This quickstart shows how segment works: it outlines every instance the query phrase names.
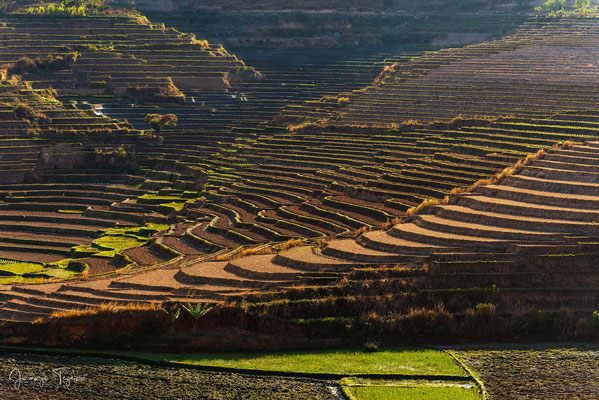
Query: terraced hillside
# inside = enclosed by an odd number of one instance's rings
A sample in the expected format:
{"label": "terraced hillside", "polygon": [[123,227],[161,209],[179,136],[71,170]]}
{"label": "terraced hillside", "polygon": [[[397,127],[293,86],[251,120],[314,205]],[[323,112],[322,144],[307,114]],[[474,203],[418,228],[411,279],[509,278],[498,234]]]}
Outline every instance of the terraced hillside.
{"label": "terraced hillside", "polygon": [[[260,87],[257,73],[219,47],[196,41],[193,37],[150,23],[138,16],[102,15],[84,17],[12,14],[3,16],[2,63],[3,67],[2,108],[4,150],[1,163],[2,233],[0,240],[6,282],[67,276],[84,270],[91,275],[148,267],[170,261],[183,262],[240,245],[213,234],[207,241],[187,232],[203,221],[174,215],[192,209],[205,180],[204,163],[187,163],[164,156],[160,138],[133,128],[131,124],[104,117],[104,112],[130,119],[140,127],[146,113],[172,109],[179,115],[181,127],[199,127],[218,126],[219,130],[203,137],[206,148],[197,150],[209,158],[210,151],[221,144],[231,126],[257,123],[272,117],[293,94],[289,92],[267,107],[265,113],[258,112],[258,104],[247,105],[245,94],[231,85],[269,99],[284,83],[305,86],[301,79],[286,76]],[[374,74],[347,70],[355,87],[366,83]],[[172,135],[166,140],[181,144],[180,136]],[[148,244],[149,235],[157,231],[163,232]],[[315,91],[320,95],[331,89],[323,85]],[[225,110],[215,118],[213,106]],[[173,228],[165,231],[166,222]],[[187,97],[178,90],[183,88]]]}
{"label": "terraced hillside", "polygon": [[[250,79],[255,72],[243,67],[243,63],[220,47],[196,40],[192,35],[188,35],[150,23],[142,17],[101,15],[80,17],[74,16],[11,14],[2,17],[2,64],[14,63],[23,57],[46,60],[49,55],[59,56],[74,51],[79,53],[75,59],[36,68],[25,65],[17,72],[24,72],[24,78],[31,81],[33,85],[45,88],[51,86],[62,93],[81,93],[90,94],[107,92],[123,95],[132,89],[141,88],[148,89],[168,87],[173,82],[177,87],[192,89],[196,88],[225,89],[245,74]],[[29,76],[30,72],[37,75]]]}
{"label": "terraced hillside", "polygon": [[72,16],[12,14],[3,16],[0,65],[4,65],[7,74],[19,74],[35,88],[53,88],[65,103],[77,102],[77,107],[94,110],[129,122],[139,129],[147,128],[144,118],[147,113],[177,113],[180,128],[229,130],[236,126],[255,126],[276,116],[283,106],[362,87],[371,82],[384,66],[417,54],[415,49],[399,54],[388,49],[374,50],[337,50],[339,60],[331,64],[331,55],[316,52],[306,60],[306,56],[284,53],[260,65],[265,67],[265,75],[248,66],[220,46],[197,40],[194,35],[183,33],[160,24],[153,24],[138,15],[112,15]]}
{"label": "terraced hillside", "polygon": [[[6,135],[0,166],[7,181],[0,182],[0,283],[0,320],[29,323],[62,311],[114,302],[123,305],[133,302],[160,304],[212,302],[240,305],[256,315],[308,325],[345,327],[368,319],[383,324],[421,312],[464,317],[478,304],[493,303],[502,315],[518,314],[524,308],[551,310],[568,305],[583,314],[596,305],[594,260],[599,252],[596,223],[599,114],[593,104],[596,19],[529,22],[517,35],[486,44],[432,53],[406,61],[407,53],[393,58],[400,63],[385,70],[374,87],[337,96],[344,85],[353,90],[367,79],[379,55],[337,65],[341,71],[302,91],[308,80],[297,70],[260,74],[220,48],[131,16],[68,17],[11,15],[5,18],[3,48],[5,72],[0,92],[2,132]],[[180,126],[153,134],[140,131],[145,114],[175,112]],[[370,93],[412,84],[409,94],[399,89],[361,109]],[[274,120],[281,105],[324,95],[326,100],[287,108]],[[455,118],[458,108],[463,115],[490,114],[499,118]],[[297,120],[319,120],[302,126],[281,126]],[[551,53],[558,49],[572,57],[555,60]],[[39,29],[50,21],[56,22],[56,28]],[[422,201],[442,198],[422,209]],[[414,118],[431,124],[400,122]],[[479,71],[473,78],[465,74],[466,69]],[[456,86],[455,75],[469,82]],[[278,90],[288,82],[292,89]],[[557,70],[568,67],[571,75]]]}
{"label": "terraced hillside", "polygon": [[[374,309],[381,315],[388,313],[405,313],[414,307],[432,307],[442,302],[450,312],[459,314],[479,303],[494,302],[502,313],[515,313],[523,307],[550,310],[568,305],[581,313],[593,308],[597,298],[595,259],[599,253],[597,220],[599,151],[599,141],[588,141],[548,152],[527,166],[493,184],[480,186],[474,191],[453,196],[447,204],[430,207],[389,229],[366,232],[354,239],[332,240],[319,247],[302,246],[289,248],[276,254],[256,255],[215,262],[195,262],[107,279],[6,287],[3,291],[2,319],[30,322],[55,311],[97,305],[111,301],[130,302],[232,301],[243,298],[252,299],[254,310],[286,319],[311,318],[349,318]],[[283,303],[276,301],[280,296],[296,299]],[[362,285],[364,278],[368,279],[368,292]],[[454,300],[466,292],[471,293],[459,301]],[[252,292],[271,292],[250,297]],[[345,301],[343,310],[335,306]],[[353,291],[353,300],[346,298]]]}
{"label": "terraced hillside", "polygon": [[445,197],[456,187],[467,187],[504,169],[529,154],[567,140],[581,141],[596,137],[597,113],[564,113],[542,119],[505,119],[494,121],[460,121],[452,125],[440,124],[423,127],[418,126],[396,129],[313,126],[294,132],[266,130],[234,130],[226,142],[217,136],[187,132],[169,134],[161,145],[146,146],[145,150],[160,154],[166,160],[177,160],[183,164],[202,167],[208,173],[208,184],[204,193],[205,201],[189,207],[185,215],[196,223],[183,237],[184,242],[231,249],[241,245],[255,245],[298,238],[316,239],[350,235],[364,227],[382,227],[427,199]]}
{"label": "terraced hillside", "polygon": [[[278,114],[284,106],[310,100],[315,100],[325,95],[334,95],[342,91],[358,89],[367,85],[373,80],[384,66],[399,60],[404,60],[416,54],[415,50],[403,52],[399,54],[390,49],[345,49],[313,51],[295,51],[291,49],[280,49],[269,51],[267,55],[262,48],[243,49],[235,48],[239,56],[258,69],[262,75],[262,79],[237,82],[229,91],[182,89],[187,96],[184,103],[159,104],[159,110],[163,113],[175,113],[179,118],[178,127],[190,130],[209,129],[213,134],[217,129],[223,139],[233,127],[252,127],[265,124]],[[79,99],[102,105],[105,113],[115,118],[126,119],[136,126],[142,128],[146,126],[144,119],[146,113],[156,112],[156,104],[136,104],[133,108],[130,103],[110,95],[71,97],[75,100]],[[65,96],[65,101],[72,98]]]}
{"label": "terraced hillside", "polygon": [[[197,197],[197,191],[181,189],[162,190],[154,185],[151,178],[139,172],[137,163],[132,159],[131,153],[141,142],[158,140],[154,136],[134,129],[128,124],[96,114],[92,111],[66,107],[54,98],[52,91],[31,89],[28,84],[14,80],[4,82],[0,87],[0,128],[2,155],[0,159],[0,249],[2,261],[2,282],[8,282],[30,278],[67,277],[81,271],[81,260],[88,265],[92,275],[126,267],[151,265],[175,257],[178,253],[164,253],[159,244],[153,243],[156,253],[149,252],[150,245],[130,251],[126,249],[146,244],[152,234],[169,227],[169,215]],[[203,171],[182,168],[171,168],[172,184],[190,188],[203,186]],[[116,251],[125,250],[124,254],[113,260]]]}
{"label": "terraced hillside", "polygon": [[599,29],[599,18],[564,18],[546,22],[537,20],[528,21],[515,34],[493,42],[434,52],[413,59],[407,63],[399,63],[385,70],[373,85],[362,90],[342,94],[299,106],[292,105],[286,108],[278,120],[285,122],[323,119],[333,124],[394,125],[409,120],[428,122],[438,120],[448,121],[460,114],[466,117],[513,115],[517,117],[534,117],[566,110],[591,110],[597,101],[599,92],[593,83],[597,74],[598,51],[594,41]]}
{"label": "terraced hillside", "polygon": [[473,44],[512,33],[526,19],[532,7],[524,12],[520,10],[510,10],[500,6],[498,11],[450,11],[453,18],[447,19],[447,12],[438,9],[421,12],[353,12],[325,10],[320,12],[316,11],[273,10],[267,11],[245,10],[238,8],[187,10],[171,13],[151,12],[147,15],[153,20],[176,26],[181,30],[192,32],[213,42],[222,43],[228,48],[232,47],[291,48],[304,49],[308,54],[310,49],[329,48],[333,49],[340,48],[357,51],[363,50],[365,46],[382,46],[391,47],[401,51],[407,47],[422,46],[436,48],[440,46]]}
{"label": "terraced hillside", "polygon": [[[207,1],[200,3],[188,3],[183,0],[171,0],[167,1],[151,0],[140,0],[135,5],[142,11],[149,11],[156,10],[170,12],[178,10],[188,11],[193,9],[210,10],[216,9],[223,10],[254,10],[269,11],[289,10],[336,11],[361,12],[400,11],[426,11],[455,9],[471,7],[475,9],[496,7],[498,3],[510,7],[516,6],[506,0],[490,3],[481,1],[461,2],[450,0],[436,2],[432,4],[424,4],[415,0],[388,1],[376,0],[365,3],[358,1],[351,1],[329,0],[325,2],[310,0],[289,1],[273,0],[260,0],[249,3],[236,0],[216,1]],[[114,0],[116,4],[126,5],[126,1]]]}

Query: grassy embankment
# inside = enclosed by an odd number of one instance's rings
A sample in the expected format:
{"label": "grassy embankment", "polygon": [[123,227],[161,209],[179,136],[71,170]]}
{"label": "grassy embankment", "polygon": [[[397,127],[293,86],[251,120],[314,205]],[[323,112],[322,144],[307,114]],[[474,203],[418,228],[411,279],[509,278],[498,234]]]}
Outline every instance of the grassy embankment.
{"label": "grassy embankment", "polygon": [[[282,374],[320,377],[330,374],[332,379],[337,375],[342,392],[351,400],[379,399],[384,400],[420,399],[469,400],[481,399],[480,392],[470,374],[451,356],[445,352],[433,349],[416,347],[404,347],[402,348],[387,348],[371,352],[360,349],[332,349],[308,351],[221,353],[175,354],[79,350],[21,349],[25,351],[88,356],[114,357],[157,365],[184,368],[202,368],[233,372]],[[1,351],[19,352],[20,348],[0,348]]]}

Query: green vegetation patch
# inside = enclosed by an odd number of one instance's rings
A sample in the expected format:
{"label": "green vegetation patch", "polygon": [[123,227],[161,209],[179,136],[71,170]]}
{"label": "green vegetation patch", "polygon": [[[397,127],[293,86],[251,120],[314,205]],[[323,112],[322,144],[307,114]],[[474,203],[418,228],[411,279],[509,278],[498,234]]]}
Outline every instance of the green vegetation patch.
{"label": "green vegetation patch", "polygon": [[67,264],[56,263],[48,264],[33,262],[28,262],[5,259],[0,259],[0,284],[10,284],[18,282],[27,282],[33,280],[49,278],[54,278],[65,279],[70,277],[78,272],[68,269],[67,268]]}
{"label": "green vegetation patch", "polygon": [[159,201],[168,200],[173,200],[180,199],[180,196],[167,195],[159,194],[145,194],[143,195],[138,197],[138,199],[153,200],[161,200]]}
{"label": "green vegetation patch", "polygon": [[194,191],[183,191],[185,192],[170,190],[164,190],[157,193],[149,193],[138,197],[137,202],[141,204],[145,204],[158,205],[158,212],[169,213],[178,213],[183,209],[186,203],[198,198],[200,192]]}
{"label": "green vegetation patch", "polygon": [[354,386],[344,387],[344,391],[350,400],[480,400],[481,398],[477,389],[472,387],[456,386],[431,386],[433,385],[419,386],[387,385],[367,385],[363,386]]}
{"label": "green vegetation patch", "polygon": [[144,240],[144,239],[148,240],[155,234],[161,231],[169,229],[171,225],[165,224],[152,223],[148,223],[143,226],[139,227],[135,227],[113,228],[104,229],[103,232],[108,235],[123,235],[135,237]]}
{"label": "green vegetation patch", "polygon": [[113,257],[117,252],[144,245],[150,240],[152,236],[160,231],[166,230],[171,227],[166,224],[149,223],[143,226],[139,227],[109,228],[103,230],[103,235],[93,241],[91,245],[73,247],[70,254],[74,258],[81,258],[93,255],[103,257]]}
{"label": "green vegetation patch", "polygon": [[348,375],[363,374],[394,374],[417,375],[439,375],[467,377],[467,372],[449,355],[443,352],[431,349],[410,347],[395,349],[385,349],[375,352],[368,352],[357,349],[340,349],[267,353],[260,352],[254,353],[195,354],[175,355],[146,355],[154,359],[164,360],[176,363],[217,367],[306,373],[328,373]]}
{"label": "green vegetation patch", "polygon": [[44,270],[46,268],[44,264],[40,263],[28,262],[24,262],[4,259],[0,261],[0,276],[23,275],[23,274],[39,272]]}
{"label": "green vegetation patch", "polygon": [[93,246],[105,250],[112,250],[117,252],[131,248],[140,246],[146,243],[148,241],[137,237],[125,235],[107,235],[93,241]]}
{"label": "green vegetation patch", "polygon": [[185,204],[186,203],[174,202],[169,202],[171,203],[166,203],[160,204],[160,209],[165,208],[163,209],[170,210],[176,212],[178,212],[182,210]]}

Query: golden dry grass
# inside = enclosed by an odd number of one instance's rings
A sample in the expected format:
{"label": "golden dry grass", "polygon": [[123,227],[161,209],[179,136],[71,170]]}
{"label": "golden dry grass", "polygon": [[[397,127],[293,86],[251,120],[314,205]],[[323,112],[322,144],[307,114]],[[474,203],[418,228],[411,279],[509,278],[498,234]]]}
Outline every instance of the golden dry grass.
{"label": "golden dry grass", "polygon": [[277,250],[281,251],[285,250],[302,245],[305,242],[301,239],[291,239],[286,242],[279,246],[278,246]]}
{"label": "golden dry grass", "polygon": [[70,318],[93,315],[101,313],[112,313],[128,311],[157,311],[161,309],[161,305],[156,303],[144,302],[118,303],[116,302],[106,302],[108,303],[103,303],[97,306],[91,306],[83,308],[79,308],[68,310],[56,310],[51,313],[52,318]]}
{"label": "golden dry grass", "polygon": [[319,120],[317,121],[312,121],[295,124],[288,125],[287,128],[288,132],[293,133],[294,133],[305,130],[309,128],[323,128],[326,124],[326,120]]}
{"label": "golden dry grass", "polygon": [[262,255],[275,253],[272,247],[266,246],[262,247],[246,249],[237,254],[238,257],[248,256],[251,255]]}
{"label": "golden dry grass", "polygon": [[338,101],[339,106],[343,106],[347,105],[350,101],[349,97],[340,97],[339,96]]}
{"label": "golden dry grass", "polygon": [[276,252],[286,250],[290,248],[300,246],[305,242],[301,239],[290,239],[282,244],[276,245],[267,245],[245,249],[241,251],[237,252],[230,252],[220,255],[215,258],[216,261],[229,261],[238,258],[246,256],[254,255],[258,255],[275,254]]}

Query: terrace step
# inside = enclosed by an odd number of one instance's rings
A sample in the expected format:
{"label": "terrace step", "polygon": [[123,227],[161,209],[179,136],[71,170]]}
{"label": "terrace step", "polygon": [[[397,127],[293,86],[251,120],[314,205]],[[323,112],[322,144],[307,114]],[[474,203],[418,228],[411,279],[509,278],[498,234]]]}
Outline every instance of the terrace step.
{"label": "terrace step", "polygon": [[369,249],[361,245],[352,239],[338,239],[327,242],[327,246],[322,249],[322,254],[345,261],[350,261],[362,263],[375,264],[394,263],[417,264],[425,261],[427,257],[410,254],[400,254],[380,251]]}
{"label": "terrace step", "polygon": [[543,190],[536,190],[512,187],[505,185],[486,185],[477,189],[484,196],[523,202],[528,202],[541,205],[562,207],[566,204],[570,207],[574,207],[589,210],[594,210],[599,209],[599,196],[595,196],[565,193],[551,192]]}
{"label": "terrace step", "polygon": [[274,263],[273,260],[275,256],[271,254],[265,255],[255,255],[232,260],[224,267],[224,270],[233,274],[244,278],[266,280],[290,280],[306,278],[310,277],[315,278],[335,277],[335,275],[328,275],[323,273],[313,274],[308,274],[304,271],[282,266]]}
{"label": "terrace step", "polygon": [[502,210],[505,217],[517,216],[524,219],[531,218],[542,220],[558,220],[568,222],[579,221],[590,222],[599,220],[599,212],[591,209],[584,209],[564,207],[552,206],[522,201],[517,201],[497,198],[479,195],[469,195],[467,196],[460,196],[455,204],[461,206],[474,210],[475,213],[484,212],[492,212],[496,210]]}
{"label": "terrace step", "polygon": [[358,265],[356,263],[339,260],[318,253],[316,249],[310,246],[298,246],[282,251],[276,254],[272,260],[274,264],[299,270],[306,271],[346,271]]}
{"label": "terrace step", "polygon": [[367,232],[359,236],[355,241],[360,245],[374,250],[405,254],[424,255],[429,255],[437,252],[457,250],[458,247],[439,246],[421,242],[410,241],[393,236],[385,231],[373,231],[371,232]]}
{"label": "terrace step", "polygon": [[[439,237],[444,233],[448,233],[462,235],[484,239],[499,240],[535,241],[550,240],[560,240],[563,236],[559,233],[554,233],[541,230],[530,230],[516,229],[512,227],[507,227],[503,224],[485,220],[481,221],[483,213],[476,213],[470,214],[467,209],[465,215],[460,213],[459,218],[440,216],[444,212],[437,209],[436,215],[424,214],[419,215],[414,218],[414,223],[420,227],[432,230],[439,232]],[[477,239],[462,239],[464,241]],[[447,209],[452,210],[451,205]],[[531,225],[534,221],[528,221]]]}
{"label": "terrace step", "polygon": [[174,276],[177,281],[185,285],[218,285],[231,286],[241,288],[274,288],[292,284],[294,280],[270,280],[266,281],[262,280],[242,278],[232,273],[226,271],[225,268],[228,262],[206,262],[200,263],[193,266],[180,269]]}
{"label": "terrace step", "polygon": [[39,319],[47,316],[46,314],[16,310],[6,309],[0,309],[0,321],[19,322],[26,322],[31,323]]}
{"label": "terrace step", "polygon": [[521,175],[513,175],[505,179],[505,184],[517,188],[523,188],[529,190],[542,190],[547,192],[560,193],[589,196],[599,196],[599,186],[595,183],[553,179],[546,179]]}
{"label": "terrace step", "polygon": [[439,231],[434,230],[419,226],[417,223],[404,223],[396,225],[388,231],[388,234],[397,238],[424,243],[431,245],[449,246],[453,247],[476,246],[480,248],[501,248],[507,246],[508,242],[505,240],[479,236]]}

